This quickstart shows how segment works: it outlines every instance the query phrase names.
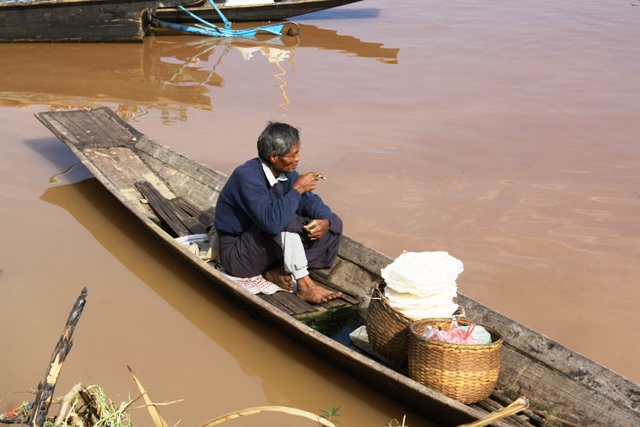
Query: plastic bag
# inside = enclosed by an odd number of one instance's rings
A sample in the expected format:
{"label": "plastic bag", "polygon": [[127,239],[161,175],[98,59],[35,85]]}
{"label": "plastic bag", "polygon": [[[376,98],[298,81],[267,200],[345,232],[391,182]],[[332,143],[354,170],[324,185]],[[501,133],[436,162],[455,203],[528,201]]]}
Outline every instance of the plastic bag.
{"label": "plastic bag", "polygon": [[447,330],[427,325],[423,334],[426,338],[447,343],[471,345],[478,344],[487,344],[491,343],[491,338],[489,333],[481,326],[473,324],[466,326],[459,326],[455,317]]}

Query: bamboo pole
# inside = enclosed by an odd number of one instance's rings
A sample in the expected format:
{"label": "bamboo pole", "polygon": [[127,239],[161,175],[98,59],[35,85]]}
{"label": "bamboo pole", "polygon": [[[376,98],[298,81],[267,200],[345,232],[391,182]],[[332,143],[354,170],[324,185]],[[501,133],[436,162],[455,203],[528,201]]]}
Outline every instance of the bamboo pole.
{"label": "bamboo pole", "polygon": [[520,397],[509,405],[501,409],[491,413],[481,419],[471,423],[460,425],[457,427],[480,427],[487,426],[494,422],[515,414],[527,408],[529,405],[528,399],[524,397]]}
{"label": "bamboo pole", "polygon": [[295,408],[280,406],[263,406],[259,407],[254,407],[231,413],[221,416],[208,422],[200,427],[210,427],[239,417],[252,415],[263,412],[282,412],[297,416],[303,417],[318,422],[321,426],[332,427],[337,427],[332,422],[317,415],[306,411]]}
{"label": "bamboo pole", "polygon": [[85,286],[72,309],[63,332],[52,355],[50,364],[45,375],[44,381],[39,383],[36,397],[34,401],[29,424],[32,427],[43,427],[47,416],[48,410],[51,404],[56,384],[63,364],[72,346],[72,336],[86,302],[87,290]]}

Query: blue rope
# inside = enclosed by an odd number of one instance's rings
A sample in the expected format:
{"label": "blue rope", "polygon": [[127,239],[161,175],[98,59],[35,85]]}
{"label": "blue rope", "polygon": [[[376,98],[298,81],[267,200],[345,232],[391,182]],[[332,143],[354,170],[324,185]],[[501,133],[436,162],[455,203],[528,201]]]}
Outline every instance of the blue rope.
{"label": "blue rope", "polygon": [[185,12],[198,21],[210,27],[217,29],[220,28],[215,25],[201,18],[190,11],[181,5],[177,7],[181,10]]}
{"label": "blue rope", "polygon": [[217,12],[224,24],[224,28],[215,25],[201,18],[183,6],[179,5],[178,8],[188,14],[197,21],[205,25],[194,25],[196,26],[178,24],[159,20],[154,16],[152,20],[152,24],[157,27],[162,27],[184,32],[207,36],[222,37],[253,37],[259,32],[264,32],[276,35],[282,35],[282,30],[285,24],[274,24],[239,30],[235,30],[231,29],[232,23],[228,20],[217,6],[213,0],[208,0],[211,5]]}
{"label": "blue rope", "polygon": [[[235,30],[224,28],[220,28],[197,17],[197,20],[202,22],[207,26],[195,26],[185,25],[163,21],[154,17],[152,20],[152,24],[157,27],[169,28],[178,31],[206,36],[221,37],[253,37],[259,32],[264,32],[276,35],[282,35],[282,30],[285,24],[277,24],[257,27],[239,30]],[[192,13],[187,11],[190,15]]]}
{"label": "blue rope", "polygon": [[225,27],[225,29],[230,29],[231,27],[231,23],[224,15],[217,6],[213,0],[207,0],[216,11],[224,23]]}

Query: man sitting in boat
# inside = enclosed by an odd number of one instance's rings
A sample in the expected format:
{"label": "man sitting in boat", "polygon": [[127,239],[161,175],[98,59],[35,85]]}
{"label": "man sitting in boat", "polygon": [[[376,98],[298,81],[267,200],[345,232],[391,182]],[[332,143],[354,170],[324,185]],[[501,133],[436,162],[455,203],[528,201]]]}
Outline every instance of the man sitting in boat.
{"label": "man sitting in boat", "polygon": [[342,233],[342,221],[313,191],[322,175],[318,172],[308,172],[300,176],[296,170],[300,159],[300,141],[298,129],[285,123],[270,122],[257,139],[258,157],[249,160],[235,169],[220,194],[216,208],[215,226],[219,240],[219,251],[221,263],[230,274],[239,277],[253,277],[259,275],[287,290],[294,291],[303,300],[313,303],[323,303],[340,297],[341,293],[328,290],[315,283],[309,276],[308,268],[330,268],[337,255]]}

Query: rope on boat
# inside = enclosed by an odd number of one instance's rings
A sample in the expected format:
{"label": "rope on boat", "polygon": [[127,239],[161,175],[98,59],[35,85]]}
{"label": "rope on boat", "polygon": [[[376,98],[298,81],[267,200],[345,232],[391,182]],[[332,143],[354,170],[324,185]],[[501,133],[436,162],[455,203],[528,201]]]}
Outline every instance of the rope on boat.
{"label": "rope on boat", "polygon": [[151,17],[151,24],[156,27],[165,28],[199,35],[215,37],[254,37],[258,33],[264,33],[276,35],[297,35],[299,32],[299,27],[297,23],[292,23],[295,27],[295,31],[289,28],[286,32],[282,33],[286,23],[263,25],[245,29],[240,29],[236,30],[232,29],[232,23],[228,20],[217,6],[213,0],[208,0],[209,3],[219,16],[224,24],[223,28],[201,18],[181,5],[178,8],[189,15],[199,23],[192,25],[185,25],[171,22],[163,21],[154,16]]}

